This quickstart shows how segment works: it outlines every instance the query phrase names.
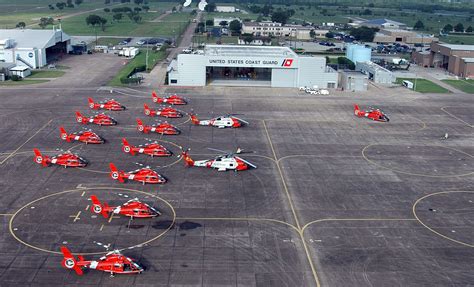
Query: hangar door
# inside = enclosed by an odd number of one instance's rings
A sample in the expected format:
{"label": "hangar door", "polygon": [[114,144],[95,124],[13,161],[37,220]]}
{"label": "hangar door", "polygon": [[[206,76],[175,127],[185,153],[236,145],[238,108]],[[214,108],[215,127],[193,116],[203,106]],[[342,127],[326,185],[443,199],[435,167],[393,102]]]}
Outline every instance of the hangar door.
{"label": "hangar door", "polygon": [[271,86],[274,87],[295,87],[297,86],[296,82],[297,76],[296,78],[296,73],[297,69],[272,69]]}

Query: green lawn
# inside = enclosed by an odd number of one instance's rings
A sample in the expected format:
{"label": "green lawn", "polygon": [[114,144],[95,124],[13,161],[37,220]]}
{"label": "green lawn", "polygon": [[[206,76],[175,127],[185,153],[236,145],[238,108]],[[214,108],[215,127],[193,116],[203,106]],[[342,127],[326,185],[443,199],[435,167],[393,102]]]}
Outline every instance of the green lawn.
{"label": "green lawn", "polygon": [[17,86],[26,85],[37,84],[42,83],[49,82],[49,80],[31,80],[25,79],[27,80],[15,81],[3,81],[5,82],[0,81],[0,86]]}
{"label": "green lawn", "polygon": [[208,37],[204,35],[194,35],[193,38],[192,42],[193,42],[195,47],[201,44],[215,44],[220,40],[222,44],[237,44],[238,42],[238,36],[232,36],[212,37]]}
{"label": "green lawn", "polygon": [[[459,35],[450,35],[446,36],[440,37],[440,41],[451,44],[457,44],[474,45],[474,35],[467,36]],[[474,23],[472,26],[474,27]]]}
{"label": "green lawn", "polygon": [[30,76],[27,78],[55,78],[63,76],[65,73],[64,71],[56,70],[34,70]]}
{"label": "green lawn", "polygon": [[467,93],[474,94],[474,80],[471,79],[467,80],[446,80],[442,80],[442,81],[454,87]]}
{"label": "green lawn", "polygon": [[[120,82],[120,79],[125,77],[129,75],[136,67],[141,66],[146,64],[146,49],[141,49],[139,54],[133,59],[129,61],[129,63],[120,70],[109,83],[110,86],[121,86],[125,85]],[[162,50],[154,52],[150,50],[148,58],[148,72],[156,65],[156,63],[162,60],[166,57],[166,51]]]}
{"label": "green lawn", "polygon": [[[139,13],[142,17],[142,21],[138,23],[134,23],[126,16],[119,22],[114,22],[112,18],[114,13],[97,12],[92,13],[108,19],[108,21],[103,32],[100,27],[97,27],[97,35],[102,36],[106,36],[110,35],[117,36],[166,36],[171,37],[179,35],[187,26],[189,21],[193,16],[188,13],[174,13],[166,17],[160,22],[150,22],[162,14],[153,12],[143,13]],[[95,35],[95,29],[92,27],[87,25],[85,20],[89,14],[84,14],[62,20],[62,26],[63,30],[70,35]]]}
{"label": "green lawn", "polygon": [[395,83],[402,84],[402,80],[407,80],[412,82],[415,84],[416,82],[416,86],[415,90],[416,92],[425,93],[450,93],[448,90],[430,81],[425,79],[405,78],[397,78]]}

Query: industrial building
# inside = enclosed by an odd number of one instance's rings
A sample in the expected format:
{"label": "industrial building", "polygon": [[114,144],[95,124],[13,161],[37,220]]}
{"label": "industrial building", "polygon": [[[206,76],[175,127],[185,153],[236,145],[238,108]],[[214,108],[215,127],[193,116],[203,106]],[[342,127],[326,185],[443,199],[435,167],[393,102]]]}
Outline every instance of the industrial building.
{"label": "industrial building", "polygon": [[282,23],[268,21],[264,21],[260,22],[244,22],[242,26],[242,34],[252,34],[256,36],[262,36],[291,37],[302,40],[311,40],[311,31],[313,31],[315,38],[320,38],[324,37],[330,30],[320,29],[316,29],[311,26],[293,25],[289,24],[283,25]]}
{"label": "industrial building", "polygon": [[215,12],[216,12],[230,13],[239,12],[239,9],[238,9],[233,6],[223,6],[217,5],[219,6],[216,6]]}
{"label": "industrial building", "polygon": [[415,63],[424,67],[433,67],[442,68],[455,75],[466,78],[474,78],[474,45],[460,45],[437,43],[432,43],[430,46],[430,51],[414,52],[412,55],[412,59]]}
{"label": "industrial building", "polygon": [[415,44],[429,44],[433,42],[437,42],[439,39],[429,34],[417,33],[417,32],[399,29],[382,29],[376,33],[373,42],[384,44],[398,43]]}
{"label": "industrial building", "polygon": [[393,83],[395,79],[393,73],[387,69],[384,68],[370,61],[366,61],[368,62],[357,62],[356,65],[356,71],[359,71],[367,75],[369,80],[373,81],[374,83],[383,84],[389,84]]}
{"label": "industrial building", "polygon": [[65,54],[71,49],[70,44],[70,37],[61,30],[54,28],[50,30],[22,29],[0,29],[0,61],[15,63],[17,65],[22,66],[26,66],[32,69],[36,69],[47,65],[49,61],[56,58],[60,54]]}
{"label": "industrial building", "polygon": [[231,86],[252,86],[285,87],[317,86],[321,88],[337,88],[338,73],[331,68],[326,66],[326,57],[299,56],[287,47],[263,46],[206,45],[202,53],[194,54],[179,54],[176,60],[172,61],[168,69],[168,85],[191,86],[220,85]]}
{"label": "industrial building", "polygon": [[374,19],[363,22],[359,22],[359,26],[364,26],[382,29],[407,29],[407,25],[404,23],[399,22],[388,19]]}
{"label": "industrial building", "polygon": [[219,23],[226,22],[228,24],[233,21],[236,20],[240,22],[242,22],[240,18],[234,17],[214,17],[213,22],[213,26],[218,26],[221,24]]}
{"label": "industrial building", "polygon": [[346,44],[346,58],[352,61],[354,64],[358,62],[366,62],[371,61],[371,49],[366,47],[363,45],[352,44],[348,44],[347,46]]}
{"label": "industrial building", "polygon": [[349,91],[354,92],[367,91],[368,87],[368,75],[365,74],[359,71],[342,71],[340,74],[341,77],[339,83],[340,81],[340,86],[343,91]]}

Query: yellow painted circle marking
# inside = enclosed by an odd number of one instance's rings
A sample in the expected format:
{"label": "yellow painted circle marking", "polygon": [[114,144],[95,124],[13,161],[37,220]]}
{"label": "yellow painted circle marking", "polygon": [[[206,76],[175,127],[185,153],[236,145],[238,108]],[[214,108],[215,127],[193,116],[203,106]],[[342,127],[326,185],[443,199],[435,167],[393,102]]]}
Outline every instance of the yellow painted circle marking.
{"label": "yellow painted circle marking", "polygon": [[[366,154],[366,150],[373,146],[379,145],[377,144],[369,144],[362,149],[362,156],[366,161],[379,167],[384,169],[403,174],[409,175],[426,177],[439,178],[459,177],[473,175],[474,171],[462,174],[444,175],[434,175],[419,173],[415,173],[409,172],[402,170],[385,166],[374,161],[368,158]],[[455,151],[461,153],[470,157],[473,158],[473,156],[467,153],[462,151],[455,148],[443,146],[427,146],[430,147],[438,147],[447,149]]]}
{"label": "yellow painted circle marking", "polygon": [[[90,190],[118,190],[134,192],[140,193],[145,195],[154,197],[160,200],[166,204],[170,208],[172,212],[172,221],[169,227],[165,230],[156,236],[148,240],[138,244],[128,247],[123,248],[117,250],[122,251],[128,249],[139,247],[150,243],[158,239],[168,232],[174,225],[176,218],[176,213],[174,208],[169,202],[162,198],[158,196],[151,193],[138,190],[130,189],[126,188],[106,187],[92,187],[88,188],[84,188],[68,190],[55,193],[44,196],[37,199],[28,203],[19,209],[14,213],[10,219],[9,224],[9,231],[12,236],[19,242],[24,245],[33,249],[44,252],[54,254],[62,254],[61,252],[57,251],[50,250],[35,246],[23,240],[16,235],[13,229],[13,225],[14,221],[18,214],[26,208],[30,206],[35,203],[51,197],[75,192],[82,192]],[[88,253],[74,253],[80,255],[95,255],[104,254],[104,252],[92,252]]]}
{"label": "yellow painted circle marking", "polygon": [[427,224],[422,221],[418,216],[416,210],[417,205],[426,198],[442,194],[459,193],[474,193],[474,191],[445,191],[441,192],[437,192],[426,195],[416,200],[414,204],[413,203],[412,211],[417,221],[426,228],[435,234],[441,237],[464,246],[474,248],[474,244],[471,244],[452,238],[437,231],[432,228]]}

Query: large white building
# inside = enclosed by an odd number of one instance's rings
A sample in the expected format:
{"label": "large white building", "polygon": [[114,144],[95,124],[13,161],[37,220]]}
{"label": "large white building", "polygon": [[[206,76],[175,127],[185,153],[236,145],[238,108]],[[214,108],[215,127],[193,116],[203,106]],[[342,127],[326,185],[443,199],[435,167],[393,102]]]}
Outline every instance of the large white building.
{"label": "large white building", "polygon": [[244,22],[242,26],[242,33],[252,34],[256,36],[272,36],[293,37],[297,39],[306,40],[311,39],[311,31],[314,31],[315,38],[324,37],[330,30],[324,30],[316,29],[310,26],[294,25],[286,24],[288,25],[282,25],[281,23],[268,21],[264,21],[260,22]]}
{"label": "large white building", "polygon": [[67,53],[70,49],[70,37],[61,30],[52,28],[52,30],[22,29],[0,29],[0,61],[14,63],[19,66],[27,66],[32,69],[40,68],[48,64],[48,60],[54,57],[59,53]]}
{"label": "large white building", "polygon": [[215,12],[217,12],[232,13],[237,12],[238,8],[237,10],[234,6],[218,6],[220,5],[216,6]]}
{"label": "large white building", "polygon": [[285,87],[317,86],[321,88],[337,88],[338,74],[334,70],[326,66],[326,57],[299,56],[287,47],[263,46],[207,45],[202,53],[196,54],[180,54],[168,67],[168,85],[189,86],[222,85],[227,86],[252,86]]}

